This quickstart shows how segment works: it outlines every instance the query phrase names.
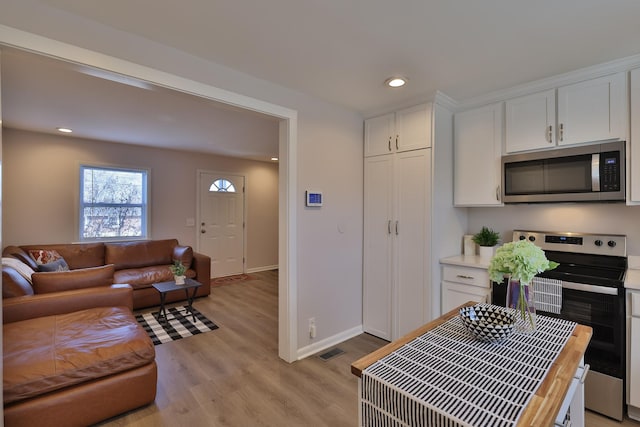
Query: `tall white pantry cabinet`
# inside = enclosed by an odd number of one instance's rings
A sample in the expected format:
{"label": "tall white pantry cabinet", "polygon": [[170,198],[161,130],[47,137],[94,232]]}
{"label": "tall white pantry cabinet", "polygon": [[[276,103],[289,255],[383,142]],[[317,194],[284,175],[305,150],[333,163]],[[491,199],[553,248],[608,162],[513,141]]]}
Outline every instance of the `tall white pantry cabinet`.
{"label": "tall white pantry cabinet", "polygon": [[[431,245],[432,113],[433,103],[428,103],[378,118],[365,121],[364,198],[364,212],[363,327],[365,331],[384,339],[393,340],[426,323],[431,302],[430,273]],[[386,124],[382,127],[374,126],[382,121]],[[379,150],[366,148],[380,146]]]}

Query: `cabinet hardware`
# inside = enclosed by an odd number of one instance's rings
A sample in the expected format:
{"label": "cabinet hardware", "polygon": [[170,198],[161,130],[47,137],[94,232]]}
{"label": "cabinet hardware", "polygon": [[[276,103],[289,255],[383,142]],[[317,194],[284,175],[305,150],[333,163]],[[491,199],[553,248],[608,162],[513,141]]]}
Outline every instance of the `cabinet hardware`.
{"label": "cabinet hardware", "polygon": [[388,145],[388,151],[391,151],[391,142],[392,138],[393,137],[389,136]]}
{"label": "cabinet hardware", "polygon": [[501,188],[499,184],[496,188],[496,200],[499,201],[500,201],[500,188]]}
{"label": "cabinet hardware", "polygon": [[455,277],[457,277],[463,279],[474,279],[474,277],[472,276],[465,275],[459,274]]}
{"label": "cabinet hardware", "polygon": [[551,143],[553,142],[553,134],[552,125],[549,125],[547,133],[548,137],[548,142]]}
{"label": "cabinet hardware", "polygon": [[398,235],[399,235],[399,221],[396,221],[395,224],[395,234]]}
{"label": "cabinet hardware", "polygon": [[584,366],[584,370],[580,378],[580,382],[582,385],[585,381],[587,374],[588,373],[590,369],[590,365],[589,364],[585,364]]}
{"label": "cabinet hardware", "polygon": [[560,141],[563,141],[564,128],[564,124],[562,122],[559,126],[559,137]]}
{"label": "cabinet hardware", "polygon": [[396,146],[396,150],[400,149],[399,148],[398,139],[399,139],[399,135],[396,135],[395,146]]}
{"label": "cabinet hardware", "polygon": [[388,234],[391,234],[391,220],[388,220]]}

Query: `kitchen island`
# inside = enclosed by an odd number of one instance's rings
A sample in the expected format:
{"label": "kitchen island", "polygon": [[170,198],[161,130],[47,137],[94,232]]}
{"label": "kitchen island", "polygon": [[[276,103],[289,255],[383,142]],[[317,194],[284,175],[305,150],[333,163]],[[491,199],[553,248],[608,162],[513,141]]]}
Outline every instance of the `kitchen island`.
{"label": "kitchen island", "polygon": [[[581,325],[572,326],[566,332],[566,340],[561,340],[556,356],[544,371],[534,389],[524,400],[527,405],[518,410],[517,426],[553,426],[561,410],[565,410],[563,403],[572,383],[576,383],[575,377],[592,334],[591,328]],[[422,339],[425,334],[431,336],[434,332],[445,329],[455,329],[459,307],[431,322],[353,363],[351,367],[352,373],[360,378],[359,392],[362,401],[364,387],[362,385],[365,374],[370,375],[369,371],[374,370],[380,365],[379,361],[395,357],[404,351],[409,351],[412,344]],[[412,377],[400,375],[402,382],[411,384],[407,389],[401,390],[393,383],[389,389],[380,388],[376,383],[373,387],[377,390],[383,390],[380,397],[376,397],[387,413],[395,411],[397,404],[398,412],[407,412],[407,407],[411,408],[411,414],[422,416],[427,412],[430,418],[441,420],[446,410],[439,409],[436,403],[429,401],[421,401],[406,390],[417,390],[421,388],[418,384],[414,386]],[[477,412],[499,412],[503,408],[484,409],[477,405],[473,410]],[[450,417],[456,421],[444,425],[474,425],[458,420],[455,415]],[[440,356],[443,361],[455,357],[443,350]],[[459,402],[457,406],[464,407],[465,403],[452,396],[450,401]],[[441,388],[448,389],[461,388],[453,383]],[[492,352],[491,345],[484,347],[483,351]],[[503,351],[506,346],[497,345],[496,349]],[[418,371],[420,375],[425,374],[426,368]],[[383,399],[394,399],[390,404]],[[492,399],[495,390],[489,392]],[[436,376],[441,373],[435,368]],[[470,302],[463,306],[476,304]],[[434,391],[429,387],[428,393]],[[513,348],[513,342],[508,344]],[[475,392],[473,398],[478,397]],[[420,406],[416,408],[416,401]],[[359,409],[363,410],[364,404]],[[396,414],[390,414],[393,418]],[[423,388],[420,392],[425,393]],[[434,425],[439,425],[437,421]]]}

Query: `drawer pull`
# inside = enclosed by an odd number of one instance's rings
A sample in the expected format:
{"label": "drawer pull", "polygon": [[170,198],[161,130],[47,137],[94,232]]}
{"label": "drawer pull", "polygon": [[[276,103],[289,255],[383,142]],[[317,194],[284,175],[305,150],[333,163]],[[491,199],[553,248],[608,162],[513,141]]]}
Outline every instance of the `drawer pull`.
{"label": "drawer pull", "polygon": [[580,382],[582,385],[585,381],[587,374],[588,373],[590,369],[590,365],[589,364],[585,364],[583,373],[582,374],[580,378]]}
{"label": "drawer pull", "polygon": [[456,277],[464,279],[474,279],[474,277],[472,276],[458,274]]}

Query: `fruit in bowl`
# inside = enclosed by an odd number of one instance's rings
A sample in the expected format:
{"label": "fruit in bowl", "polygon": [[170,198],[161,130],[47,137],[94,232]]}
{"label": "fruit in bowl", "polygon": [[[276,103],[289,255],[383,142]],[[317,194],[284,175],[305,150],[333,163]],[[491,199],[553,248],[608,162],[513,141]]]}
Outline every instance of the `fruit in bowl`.
{"label": "fruit in bowl", "polygon": [[478,340],[488,342],[499,342],[509,337],[513,332],[515,321],[515,315],[513,311],[501,307],[484,304],[480,304],[472,306],[460,308],[459,315],[463,324],[470,333]]}

